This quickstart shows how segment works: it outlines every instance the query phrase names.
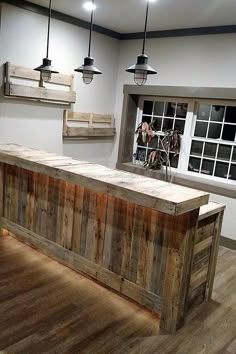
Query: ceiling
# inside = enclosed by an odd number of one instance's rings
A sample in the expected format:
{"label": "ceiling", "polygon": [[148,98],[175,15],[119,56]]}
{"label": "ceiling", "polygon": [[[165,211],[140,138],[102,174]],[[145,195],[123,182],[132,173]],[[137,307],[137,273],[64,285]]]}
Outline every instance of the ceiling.
{"label": "ceiling", "polygon": [[[150,4],[150,10],[148,27],[148,31],[204,27],[231,25],[236,24],[236,0],[156,0],[156,2]],[[138,32],[143,31],[146,0],[95,0],[97,7],[94,17],[94,23],[120,33],[125,33]],[[86,0],[54,0],[52,4],[54,10],[79,18],[88,22],[90,18],[89,12],[83,9],[83,4]],[[30,2],[47,7],[49,2],[48,0],[31,0]]]}

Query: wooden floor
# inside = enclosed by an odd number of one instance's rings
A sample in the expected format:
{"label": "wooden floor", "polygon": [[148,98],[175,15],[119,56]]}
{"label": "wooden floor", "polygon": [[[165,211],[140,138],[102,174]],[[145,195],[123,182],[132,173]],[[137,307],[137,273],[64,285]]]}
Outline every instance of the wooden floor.
{"label": "wooden floor", "polygon": [[236,252],[224,248],[220,249],[213,299],[209,304],[203,305],[197,313],[192,314],[191,322],[176,335],[170,335],[160,332],[158,320],[149,313],[132,304],[107,290],[12,238],[8,236],[0,238],[0,353],[21,353],[25,354],[42,353],[59,353],[124,354],[128,353],[147,354],[177,353],[182,354],[204,354],[219,353],[236,354]]}

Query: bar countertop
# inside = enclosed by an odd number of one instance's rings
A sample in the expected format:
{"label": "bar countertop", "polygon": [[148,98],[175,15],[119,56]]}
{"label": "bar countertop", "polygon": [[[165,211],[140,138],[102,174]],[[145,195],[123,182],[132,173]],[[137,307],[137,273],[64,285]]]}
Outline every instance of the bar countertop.
{"label": "bar countertop", "polygon": [[170,215],[179,215],[198,208],[208,203],[209,194],[204,192],[165,182],[127,172],[112,169],[107,167],[54,154],[14,144],[0,144],[0,162],[16,166],[36,172],[44,174],[83,186],[94,190],[98,192],[104,193],[148,207]]}

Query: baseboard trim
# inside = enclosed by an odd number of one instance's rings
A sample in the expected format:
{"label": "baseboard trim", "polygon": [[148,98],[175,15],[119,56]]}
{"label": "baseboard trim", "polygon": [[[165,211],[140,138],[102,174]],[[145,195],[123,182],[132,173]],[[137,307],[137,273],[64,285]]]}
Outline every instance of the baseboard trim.
{"label": "baseboard trim", "polygon": [[221,236],[220,241],[220,245],[230,249],[236,251],[236,240]]}

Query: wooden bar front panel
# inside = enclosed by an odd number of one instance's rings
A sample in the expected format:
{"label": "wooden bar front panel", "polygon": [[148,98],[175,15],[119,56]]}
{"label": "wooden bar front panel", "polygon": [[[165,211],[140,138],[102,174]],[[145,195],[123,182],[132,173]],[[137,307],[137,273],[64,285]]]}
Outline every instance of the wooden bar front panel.
{"label": "wooden bar front panel", "polygon": [[152,292],[160,296],[162,292],[168,245],[167,241],[169,233],[176,233],[181,226],[177,224],[178,219],[182,221],[183,217],[175,217],[173,223],[173,217],[105,194],[100,193],[57,179],[9,165],[5,165],[5,183],[4,190],[5,200],[3,214],[4,218],[49,240],[56,243],[64,248],[77,254]]}
{"label": "wooden bar front panel", "polygon": [[[153,209],[146,207],[103,193],[96,192],[90,189],[49,176],[7,164],[0,164],[0,199],[2,207],[2,226],[14,234],[21,240],[40,250],[70,267],[85,274],[154,312],[159,314],[161,318],[161,327],[173,333],[183,325],[189,310],[191,299],[198,284],[193,286],[195,274],[196,260],[200,251],[196,253],[195,247],[209,238],[206,229],[201,237],[201,230],[196,234],[198,223],[199,208],[177,216],[169,215]],[[203,266],[210,268],[212,261],[207,258]]]}

